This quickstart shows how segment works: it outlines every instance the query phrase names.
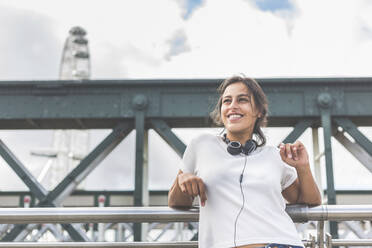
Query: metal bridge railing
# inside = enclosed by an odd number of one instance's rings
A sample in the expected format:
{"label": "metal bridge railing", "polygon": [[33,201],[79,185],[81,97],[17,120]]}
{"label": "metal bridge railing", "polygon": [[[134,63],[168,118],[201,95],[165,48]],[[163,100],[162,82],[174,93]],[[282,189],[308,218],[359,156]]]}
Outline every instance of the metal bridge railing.
{"label": "metal bridge railing", "polygon": [[[194,222],[198,221],[199,215],[198,207],[187,210],[173,209],[166,207],[118,207],[98,208],[92,207],[90,208],[6,208],[0,209],[0,224],[10,224],[51,223],[110,223],[133,222]],[[287,212],[295,222],[299,222],[318,221],[317,228],[317,237],[312,237],[308,240],[303,241],[305,246],[312,247],[353,246],[372,246],[372,239],[360,239],[356,240],[334,239],[324,230],[324,221],[349,221],[372,220],[372,205],[325,205],[314,207],[310,207],[302,205],[288,205],[286,209]],[[19,242],[0,242],[0,247],[108,247],[175,247],[179,248],[186,247],[198,247],[197,242],[188,242],[87,242],[45,243],[39,242],[35,243]]]}

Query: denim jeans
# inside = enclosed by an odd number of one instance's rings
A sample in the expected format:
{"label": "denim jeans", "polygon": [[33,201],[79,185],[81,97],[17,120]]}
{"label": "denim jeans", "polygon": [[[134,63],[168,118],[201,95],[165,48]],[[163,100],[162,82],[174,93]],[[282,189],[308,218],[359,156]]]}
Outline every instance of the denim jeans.
{"label": "denim jeans", "polygon": [[302,248],[302,246],[298,246],[285,244],[271,243],[261,248]]}

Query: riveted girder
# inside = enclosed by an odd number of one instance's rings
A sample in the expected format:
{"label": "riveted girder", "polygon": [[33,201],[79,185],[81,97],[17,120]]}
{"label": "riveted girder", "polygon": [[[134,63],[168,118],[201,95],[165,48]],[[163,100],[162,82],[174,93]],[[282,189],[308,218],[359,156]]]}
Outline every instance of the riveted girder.
{"label": "riveted girder", "polygon": [[[217,99],[216,89],[223,79],[172,79],[162,80],[94,80],[70,81],[0,81],[0,129],[52,129],[57,128],[66,129],[113,128],[120,120],[135,119],[134,97],[140,95],[147,99],[146,118],[161,118],[167,122],[170,127],[208,127],[212,124],[209,119],[209,113],[213,108]],[[322,93],[328,92],[334,103],[331,110],[331,116],[348,116],[355,125],[372,125],[372,108],[372,78],[290,78],[288,79],[257,79],[268,97],[269,101],[269,126],[293,126],[303,119],[316,119],[321,115],[318,106],[318,96]]]}
{"label": "riveted girder", "polygon": [[[91,152],[58,184],[51,192],[47,192],[44,188],[15,156],[10,151],[5,145],[4,143],[0,142],[0,153],[17,174],[25,183],[39,200],[38,206],[47,206],[51,207],[60,205],[63,200],[75,190],[78,184],[110,153],[129,133],[133,128],[130,124],[124,123],[119,123],[110,135],[109,135]],[[87,237],[78,229],[77,229],[70,224],[61,224],[69,233],[72,238],[77,241],[87,241]],[[3,237],[1,241],[7,241],[14,240],[26,227],[26,225],[16,225],[12,230]]]}

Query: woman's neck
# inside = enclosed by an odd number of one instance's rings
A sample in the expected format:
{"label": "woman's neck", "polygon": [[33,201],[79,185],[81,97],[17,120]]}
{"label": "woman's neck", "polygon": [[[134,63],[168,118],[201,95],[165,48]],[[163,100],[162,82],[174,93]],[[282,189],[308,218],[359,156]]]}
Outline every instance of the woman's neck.
{"label": "woman's neck", "polygon": [[229,140],[232,141],[236,141],[240,142],[240,144],[244,145],[246,142],[252,138],[252,133],[243,133],[245,134],[234,133],[227,131],[226,135]]}

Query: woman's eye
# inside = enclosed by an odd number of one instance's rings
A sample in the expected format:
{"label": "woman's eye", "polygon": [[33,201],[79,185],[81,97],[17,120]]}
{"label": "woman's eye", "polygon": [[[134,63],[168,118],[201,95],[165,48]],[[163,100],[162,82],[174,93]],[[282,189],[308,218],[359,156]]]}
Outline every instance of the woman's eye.
{"label": "woman's eye", "polygon": [[248,99],[246,98],[243,98],[239,99],[239,101],[248,101]]}
{"label": "woman's eye", "polygon": [[232,101],[229,99],[225,99],[223,102],[224,103]]}

